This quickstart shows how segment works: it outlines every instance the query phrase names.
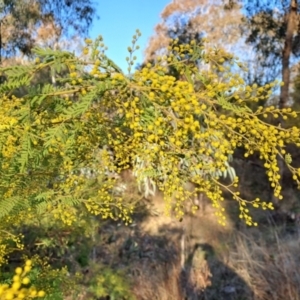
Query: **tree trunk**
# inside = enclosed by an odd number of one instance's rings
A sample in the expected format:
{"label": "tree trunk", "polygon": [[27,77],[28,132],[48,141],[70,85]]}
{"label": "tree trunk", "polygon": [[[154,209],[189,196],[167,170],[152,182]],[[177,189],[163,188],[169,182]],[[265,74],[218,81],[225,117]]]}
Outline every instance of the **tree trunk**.
{"label": "tree trunk", "polygon": [[291,0],[290,6],[290,10],[288,14],[287,21],[287,28],[285,40],[284,47],[282,54],[282,80],[284,84],[281,88],[280,95],[279,108],[283,108],[287,106],[287,104],[289,97],[290,72],[289,62],[292,50],[293,41],[293,37],[294,33],[297,28],[297,0]]}
{"label": "tree trunk", "polygon": [[[283,86],[281,86],[280,93],[279,108],[281,109],[286,107],[289,99],[290,71],[289,62],[290,62],[290,58],[292,51],[293,39],[294,33],[297,28],[297,0],[291,0],[290,4],[290,8],[287,17],[287,26],[284,47],[282,53],[282,78]],[[282,183],[284,163],[284,161],[278,157],[277,161],[278,163],[278,167],[280,168],[279,173],[281,177],[280,183]],[[273,194],[272,199],[275,207],[279,208],[279,202],[277,198]],[[283,120],[284,119],[280,118],[281,125],[283,125]]]}

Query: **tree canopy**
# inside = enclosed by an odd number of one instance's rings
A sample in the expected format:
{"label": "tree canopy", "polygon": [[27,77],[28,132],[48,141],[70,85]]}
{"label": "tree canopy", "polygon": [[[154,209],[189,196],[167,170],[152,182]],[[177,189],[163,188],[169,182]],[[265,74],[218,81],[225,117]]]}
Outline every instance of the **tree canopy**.
{"label": "tree canopy", "polygon": [[84,1],[62,0],[64,1],[52,0],[44,0],[40,1],[32,0],[24,1],[6,0],[0,2],[1,22],[1,37],[2,57],[8,57],[15,56],[18,51],[23,54],[27,55],[31,54],[32,48],[37,45],[37,41],[47,39],[57,41],[62,37],[73,37],[77,35],[81,36],[87,33],[90,26],[96,14],[95,6],[94,2],[90,0]]}

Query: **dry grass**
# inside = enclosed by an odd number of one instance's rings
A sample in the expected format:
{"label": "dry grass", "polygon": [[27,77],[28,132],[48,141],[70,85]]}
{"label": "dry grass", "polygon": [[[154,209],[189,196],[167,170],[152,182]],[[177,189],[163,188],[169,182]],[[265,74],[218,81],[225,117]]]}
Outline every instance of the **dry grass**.
{"label": "dry grass", "polygon": [[[272,223],[262,224],[257,228],[247,228],[243,227],[237,230],[232,222],[227,228],[220,227],[217,223],[212,210],[208,207],[204,215],[188,216],[183,223],[177,224],[169,219],[160,220],[164,215],[147,218],[146,225],[141,224],[142,231],[151,225],[156,229],[148,232],[148,234],[158,234],[161,238],[173,243],[175,254],[175,258],[168,260],[163,264],[158,261],[152,260],[151,264],[144,263],[138,278],[134,278],[133,291],[137,298],[142,300],[152,299],[205,300],[276,300],[285,299],[296,300],[300,299],[300,272],[296,267],[300,262],[300,254],[299,249],[300,237],[296,232],[289,234],[283,225],[278,227]],[[180,261],[183,249],[180,244],[180,238],[185,228],[185,263],[183,271]]]}
{"label": "dry grass", "polygon": [[275,228],[271,236],[265,237],[266,232],[250,229],[244,232],[238,231],[226,236],[229,245],[229,250],[217,251],[209,244],[194,245],[194,250],[199,250],[198,253],[193,252],[187,257],[184,271],[182,271],[179,259],[171,264],[154,263],[154,267],[150,269],[146,262],[139,277],[134,280],[133,292],[138,299],[182,300],[186,299],[193,300],[199,299],[216,300],[280,300],[284,299],[293,300],[300,300],[300,272],[298,268],[300,260],[299,244],[300,240],[299,236],[279,236]]}
{"label": "dry grass", "polygon": [[266,237],[264,232],[253,232],[250,230],[247,232],[238,232],[233,235],[233,244],[236,250],[231,252],[228,257],[228,265],[238,274],[242,277],[254,293],[254,299],[258,300],[281,299],[285,299],[296,300],[300,299],[300,271],[298,267],[300,262],[300,254],[299,250],[300,240],[299,235],[292,235],[280,236],[275,228],[270,234]]}

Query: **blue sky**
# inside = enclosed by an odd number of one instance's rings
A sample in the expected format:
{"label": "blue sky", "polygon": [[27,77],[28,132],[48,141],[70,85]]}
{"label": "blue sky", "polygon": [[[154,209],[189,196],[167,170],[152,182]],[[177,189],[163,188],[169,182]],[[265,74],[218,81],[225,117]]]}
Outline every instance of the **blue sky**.
{"label": "blue sky", "polygon": [[93,39],[101,34],[108,49],[106,53],[115,63],[124,70],[125,72],[128,66],[125,58],[128,56],[127,47],[131,45],[132,37],[135,33],[136,29],[140,30],[142,34],[137,44],[141,47],[136,54],[138,63],[142,63],[143,52],[147,45],[149,38],[153,35],[155,26],[160,20],[160,14],[166,5],[172,1],[170,0],[111,0],[107,1],[95,0],[98,4],[97,11],[100,18],[99,20],[95,20],[90,31],[90,37]]}

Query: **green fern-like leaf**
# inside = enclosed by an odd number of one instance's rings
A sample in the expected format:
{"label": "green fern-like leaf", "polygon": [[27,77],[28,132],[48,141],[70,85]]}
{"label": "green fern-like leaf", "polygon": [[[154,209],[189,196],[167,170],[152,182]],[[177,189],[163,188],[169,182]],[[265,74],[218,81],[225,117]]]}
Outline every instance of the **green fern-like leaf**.
{"label": "green fern-like leaf", "polygon": [[31,148],[29,135],[27,134],[26,133],[22,139],[22,143],[20,149],[20,150],[17,161],[20,165],[20,172],[23,173],[24,173],[27,168],[31,152]]}
{"label": "green fern-like leaf", "polygon": [[13,196],[15,197],[3,198],[0,201],[0,219],[10,214],[15,210],[16,211],[20,210],[23,208],[24,210],[24,203],[23,198],[22,198],[19,196]]}
{"label": "green fern-like leaf", "polygon": [[252,110],[247,106],[239,106],[235,105],[227,100],[223,97],[219,97],[218,100],[218,104],[223,108],[227,110],[231,111],[236,114],[239,115],[245,115],[245,113],[252,113]]}

